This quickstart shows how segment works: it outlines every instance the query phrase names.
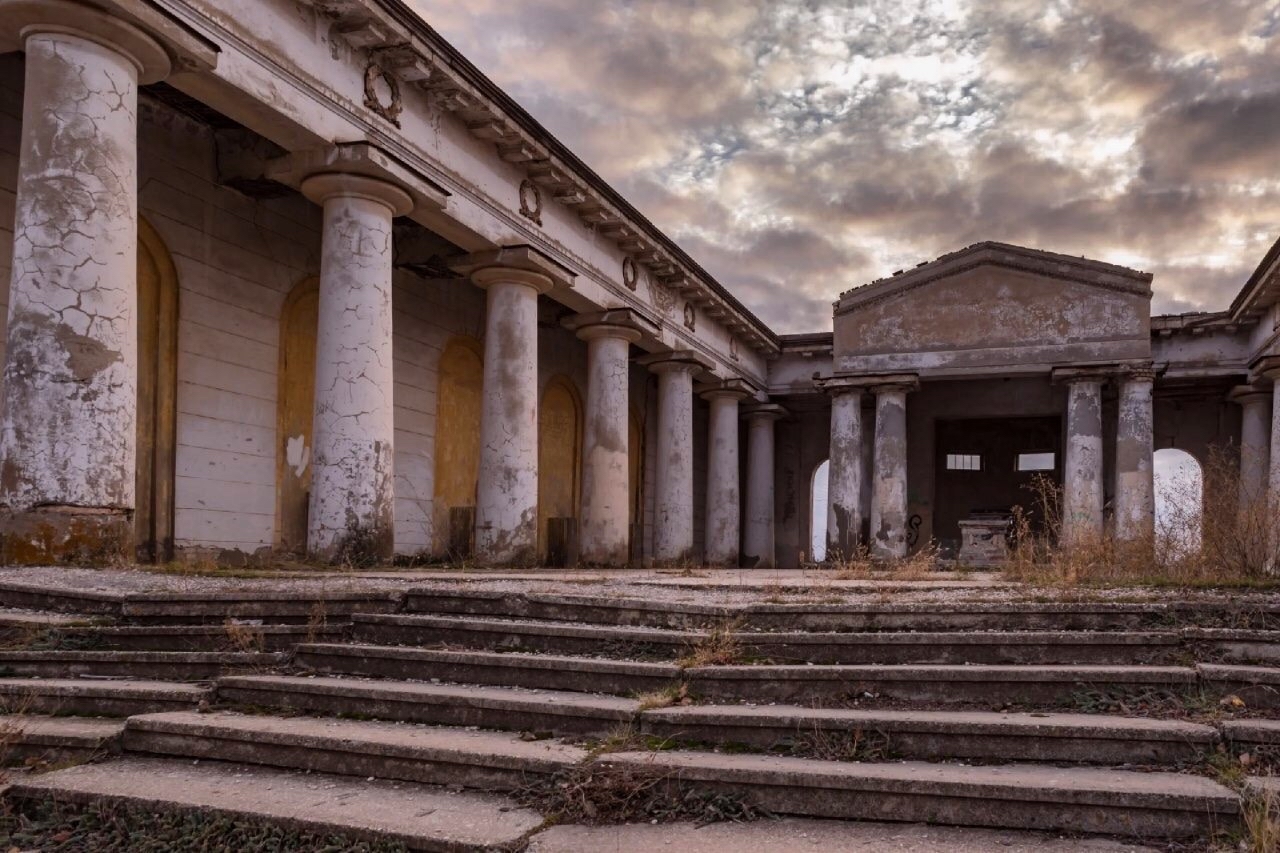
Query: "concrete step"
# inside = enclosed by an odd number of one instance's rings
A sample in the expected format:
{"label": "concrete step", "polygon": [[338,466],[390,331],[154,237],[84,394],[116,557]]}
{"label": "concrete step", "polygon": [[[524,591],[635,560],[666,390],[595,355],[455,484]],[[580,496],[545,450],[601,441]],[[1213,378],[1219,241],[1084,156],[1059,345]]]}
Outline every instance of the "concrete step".
{"label": "concrete step", "polygon": [[258,707],[268,707],[321,715],[387,720],[557,734],[602,735],[631,722],[639,706],[638,701],[616,697],[542,690],[330,677],[268,676],[232,676],[218,680],[217,696],[221,702]]}
{"label": "concrete step", "polygon": [[[451,851],[510,850],[522,848],[524,837],[540,825],[542,817],[500,796],[450,791],[435,786],[286,771],[270,768],[219,763],[130,758],[98,764],[89,764],[18,780],[4,793],[8,802],[24,813],[51,802],[63,809],[87,809],[103,803],[116,806],[115,818],[132,830],[152,828],[169,814],[212,814],[250,824],[271,824],[295,831],[340,836],[348,840],[343,849],[355,841],[399,843],[412,850]],[[184,849],[182,838],[170,838],[174,849]]]}
{"label": "concrete step", "polygon": [[154,625],[159,624],[224,623],[228,620],[256,620],[266,623],[322,626],[329,622],[348,622],[354,613],[391,613],[400,607],[399,593],[334,591],[330,592],[250,591],[242,592],[158,593],[127,596],[122,603],[121,616],[129,622]]}
{"label": "concrete step", "polygon": [[915,759],[932,761],[961,759],[988,762],[1022,761],[1120,765],[1176,764],[1201,760],[1215,749],[1220,739],[1215,728],[1182,721],[1081,714],[821,709],[771,706],[687,706],[648,710],[641,713],[641,732],[683,743],[746,746],[755,749],[859,760]]}
{"label": "concrete step", "polygon": [[56,612],[0,607],[0,647],[19,647],[38,640],[50,633],[76,626],[87,626],[95,621],[94,617],[79,616]]}
{"label": "concrete step", "polygon": [[1251,709],[1280,709],[1280,668],[1256,666],[1209,664],[1200,664],[1197,668],[1207,689],[1212,695],[1237,697],[1244,702],[1245,707]]}
{"label": "concrete step", "polygon": [[1280,754],[1280,721],[1263,719],[1224,720],[1220,725],[1223,737],[1234,754],[1249,753],[1267,759],[1272,765]]}
{"label": "concrete step", "polygon": [[6,581],[0,583],[0,606],[16,608],[106,617],[117,617],[121,614],[125,597],[122,593],[68,588],[63,586],[50,586],[20,582]]}
{"label": "concrete step", "polygon": [[122,717],[143,713],[192,709],[211,697],[211,688],[194,685],[152,680],[38,679],[0,678],[0,714],[41,714]]}
{"label": "concrete step", "polygon": [[94,677],[110,677],[181,681],[197,681],[210,680],[231,672],[262,670],[278,667],[288,659],[285,653],[196,652],[85,650],[63,651],[0,651],[0,677],[53,678]]}
{"label": "concrete step", "polygon": [[26,715],[0,715],[0,760],[6,765],[30,765],[34,766],[84,761],[105,755],[119,753],[124,721],[115,719]]}
{"label": "concrete step", "polygon": [[541,593],[517,593],[460,587],[435,586],[408,590],[403,601],[405,612],[441,615],[459,615],[688,630],[711,627],[733,619],[742,630],[791,631],[908,631],[1027,630],[1071,631],[1163,629],[1186,625],[1280,628],[1280,606],[1258,606],[1228,602],[1183,603],[1039,602],[986,603],[972,601],[909,604],[881,603],[709,605],[648,599]]}
{"label": "concrete step", "polygon": [[[739,632],[734,634],[743,659],[785,663],[858,664],[940,663],[1023,664],[1037,663],[1142,664],[1173,661],[1182,650],[1179,632],[1016,632],[972,631],[964,632],[797,632],[781,633]],[[672,659],[689,654],[708,635],[703,631],[682,631],[541,621],[394,614],[353,616],[355,640],[372,643],[512,650],[557,654],[586,654],[612,657]]]}
{"label": "concrete step", "polygon": [[337,774],[400,780],[488,790],[513,790],[586,760],[586,750],[553,740],[526,741],[514,734],[383,722],[339,720],[304,717],[251,716],[226,712],[212,713],[178,712],[130,717],[124,737],[124,748],[131,753],[146,753],[175,757],[223,760]]}
{"label": "concrete step", "polygon": [[913,762],[886,764],[819,761],[798,758],[694,752],[633,752],[602,756],[597,763],[619,772],[662,777],[672,794],[681,796],[690,790],[734,795],[779,814],[862,820],[891,820],[1163,838],[1203,837],[1234,826],[1240,813],[1237,794],[1206,778],[1184,774],[1025,765],[981,767]]}
{"label": "concrete step", "polygon": [[1216,628],[1188,628],[1183,632],[1185,640],[1201,659],[1240,663],[1274,664],[1280,662],[1280,631],[1264,630]]}
{"label": "concrete step", "polygon": [[1199,684],[1196,670],[1188,667],[1154,666],[1036,666],[875,665],[869,666],[732,666],[686,669],[684,675],[693,696],[708,701],[803,704],[824,703],[922,702],[1000,708],[1007,706],[1062,707],[1086,692],[1107,691],[1118,695],[1143,691],[1162,691],[1177,694],[1196,690]]}
{"label": "concrete step", "polygon": [[547,622],[447,617],[407,614],[357,615],[353,617],[353,636],[356,641],[368,643],[515,650],[561,654],[586,654],[628,658],[674,658],[686,652],[702,638],[702,633],[657,629]]}
{"label": "concrete step", "polygon": [[298,665],[321,672],[399,679],[432,680],[628,695],[664,689],[679,681],[680,669],[673,664],[512,653],[450,651],[389,646],[346,644],[305,644],[298,647],[294,660]]}
{"label": "concrete step", "polygon": [[348,636],[351,623],[331,622],[324,625],[233,623],[218,625],[137,625],[57,628],[46,632],[37,639],[31,648],[70,649],[84,648],[140,651],[270,652],[292,650],[297,644],[307,642],[336,642]]}

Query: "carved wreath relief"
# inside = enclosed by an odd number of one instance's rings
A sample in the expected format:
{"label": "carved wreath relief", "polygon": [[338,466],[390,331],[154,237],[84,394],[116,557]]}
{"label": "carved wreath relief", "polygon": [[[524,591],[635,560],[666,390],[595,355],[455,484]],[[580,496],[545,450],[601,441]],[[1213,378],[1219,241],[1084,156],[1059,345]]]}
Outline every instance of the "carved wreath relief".
{"label": "carved wreath relief", "polygon": [[[365,106],[398,128],[400,127],[399,116],[404,108],[397,78],[375,62],[371,62],[366,68],[364,80],[365,95],[364,100]],[[385,88],[385,92],[379,92],[380,84]]]}
{"label": "carved wreath relief", "polygon": [[695,331],[696,321],[696,312],[692,303],[686,302],[684,306],[684,326],[691,331]]}
{"label": "carved wreath relief", "polygon": [[623,259],[622,268],[622,272],[623,282],[628,289],[632,291],[636,291],[639,277],[639,271],[637,263],[630,255]]}
{"label": "carved wreath relief", "polygon": [[541,227],[542,198],[539,187],[530,180],[526,179],[519,186],[520,213]]}

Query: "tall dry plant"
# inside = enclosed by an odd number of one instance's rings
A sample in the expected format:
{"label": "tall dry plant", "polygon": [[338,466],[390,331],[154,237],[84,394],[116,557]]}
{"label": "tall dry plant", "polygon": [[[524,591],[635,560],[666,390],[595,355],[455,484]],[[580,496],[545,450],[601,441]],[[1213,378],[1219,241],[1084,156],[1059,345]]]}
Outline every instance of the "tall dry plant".
{"label": "tall dry plant", "polygon": [[1029,510],[1015,507],[1006,575],[1017,580],[1058,585],[1095,584],[1191,585],[1244,584],[1269,579],[1280,562],[1280,528],[1276,511],[1264,491],[1257,495],[1242,487],[1239,462],[1230,448],[1212,448],[1199,473],[1187,469],[1159,478],[1160,507],[1151,536],[1117,542],[1109,530],[1096,537],[1066,544],[1059,541],[1062,517],[1061,488],[1049,478],[1039,477],[1030,485]]}

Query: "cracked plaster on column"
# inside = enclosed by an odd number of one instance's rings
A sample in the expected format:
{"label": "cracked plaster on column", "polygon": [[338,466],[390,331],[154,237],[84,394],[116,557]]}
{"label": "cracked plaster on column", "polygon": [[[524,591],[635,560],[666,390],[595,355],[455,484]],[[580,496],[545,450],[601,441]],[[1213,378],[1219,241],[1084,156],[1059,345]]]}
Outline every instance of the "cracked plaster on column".
{"label": "cracked plaster on column", "polygon": [[779,407],[775,406],[771,410],[750,412],[748,416],[746,504],[746,514],[742,548],[742,565],[755,568],[772,568],[775,564],[775,447],[774,424],[781,415]]}
{"label": "cracked plaster on column", "polygon": [[871,508],[871,548],[874,556],[884,559],[905,558],[908,548],[906,538],[907,508],[907,464],[906,389],[898,387],[878,387],[874,389],[876,400],[876,414],[874,434],[874,469]]}
{"label": "cracked plaster on column", "polygon": [[6,404],[0,451],[4,459],[0,482],[8,508],[22,512],[41,505],[133,511],[136,438],[137,65],[127,56],[95,42],[64,33],[38,34],[26,40],[26,85],[18,186],[4,389]]}
{"label": "cracked plaster on column", "polygon": [[583,463],[580,541],[580,556],[585,563],[600,565],[625,565],[629,559],[630,493],[629,434],[629,353],[631,343],[639,339],[639,332],[629,327],[600,324],[579,329],[578,336],[588,342],[588,374]]}
{"label": "cracked plaster on column", "polygon": [[480,269],[472,274],[473,282],[488,289],[484,353],[480,459],[475,530],[477,561],[487,565],[531,565],[537,562],[538,478],[538,403],[537,296],[552,287],[551,278],[528,271],[495,267]]}
{"label": "cracked plaster on column", "polygon": [[705,540],[706,562],[711,565],[738,566],[740,557],[741,498],[740,494],[739,403],[746,395],[743,391],[728,389],[715,389],[702,394],[710,403],[708,431],[708,468],[705,525]]}
{"label": "cracked plaster on column", "polygon": [[394,533],[392,305],[392,217],[411,208],[409,196],[390,184],[358,176],[320,175],[304,181],[303,192],[324,206],[319,313],[316,353],[316,380],[308,550],[320,558],[363,562],[391,556]]}
{"label": "cracked plaster on column", "polygon": [[650,365],[658,374],[658,427],[656,439],[656,455],[654,545],[654,558],[660,563],[685,563],[694,558],[693,458],[693,373],[699,366],[691,362],[667,361]]}
{"label": "cracked plaster on column", "polygon": [[856,554],[861,534],[862,516],[862,484],[864,479],[862,404],[863,393],[861,389],[844,389],[832,393],[831,414],[831,434],[828,479],[827,540],[827,560],[849,559]]}
{"label": "cracked plaster on column", "polygon": [[1124,378],[1120,387],[1116,452],[1116,494],[1115,503],[1116,537],[1124,541],[1150,541],[1154,533],[1153,426],[1152,395],[1154,378],[1150,371],[1138,371]]}
{"label": "cracked plaster on column", "polygon": [[1101,378],[1078,378],[1070,381],[1068,386],[1067,427],[1062,514],[1062,539],[1065,544],[1079,544],[1101,536],[1103,531],[1103,440],[1101,406]]}

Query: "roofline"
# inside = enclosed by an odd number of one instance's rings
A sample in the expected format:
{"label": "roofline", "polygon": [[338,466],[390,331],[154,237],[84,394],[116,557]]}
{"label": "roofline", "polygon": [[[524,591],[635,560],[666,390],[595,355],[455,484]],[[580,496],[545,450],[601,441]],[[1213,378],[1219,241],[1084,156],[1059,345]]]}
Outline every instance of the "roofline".
{"label": "roofline", "polygon": [[376,0],[404,25],[416,31],[476,88],[493,101],[527,131],[543,142],[551,153],[583,176],[594,189],[643,229],[696,275],[704,279],[714,292],[759,329],[775,347],[779,345],[779,336],[712,276],[674,241],[656,226],[504,91],[473,64],[403,0]]}
{"label": "roofline", "polygon": [[1268,270],[1275,266],[1280,257],[1280,239],[1276,239],[1244,285],[1234,298],[1228,309],[1228,313],[1235,317],[1246,311],[1257,296],[1259,288],[1265,279]]}

